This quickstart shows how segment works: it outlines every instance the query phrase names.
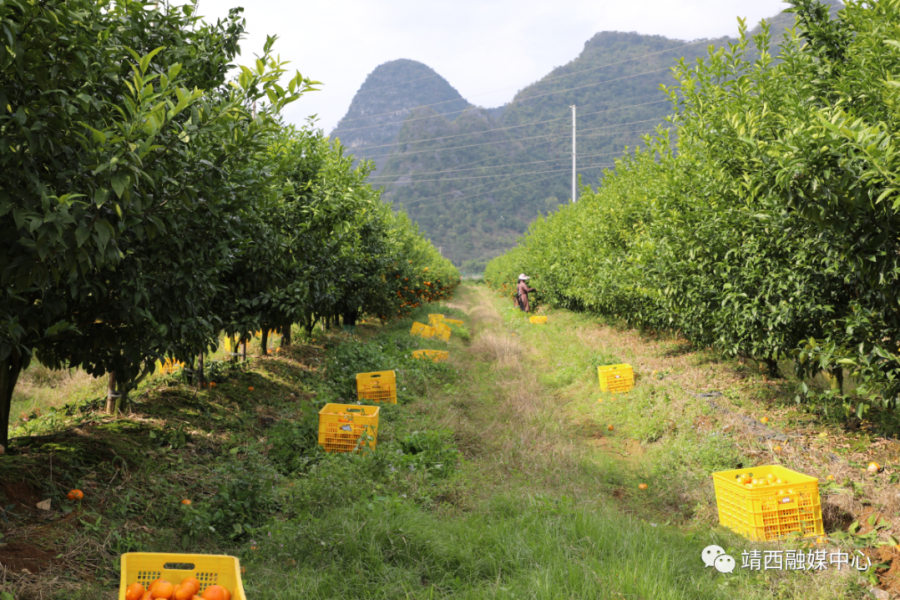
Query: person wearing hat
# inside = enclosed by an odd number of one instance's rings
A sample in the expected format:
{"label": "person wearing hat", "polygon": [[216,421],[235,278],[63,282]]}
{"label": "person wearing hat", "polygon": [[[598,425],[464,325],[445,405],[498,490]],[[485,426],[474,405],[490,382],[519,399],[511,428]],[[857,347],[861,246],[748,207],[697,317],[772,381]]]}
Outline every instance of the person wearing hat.
{"label": "person wearing hat", "polygon": [[528,293],[537,291],[534,289],[528,287],[526,281],[531,278],[523,273],[518,277],[517,294],[518,304],[520,309],[525,312],[529,312],[530,308],[529,304]]}

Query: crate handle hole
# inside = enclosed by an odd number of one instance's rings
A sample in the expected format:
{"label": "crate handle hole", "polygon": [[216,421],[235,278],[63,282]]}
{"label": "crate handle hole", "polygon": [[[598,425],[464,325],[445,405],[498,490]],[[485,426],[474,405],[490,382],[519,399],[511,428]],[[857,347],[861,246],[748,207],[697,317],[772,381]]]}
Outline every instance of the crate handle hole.
{"label": "crate handle hole", "polygon": [[195,564],[191,563],[167,563],[163,565],[163,569],[168,570],[195,570]]}

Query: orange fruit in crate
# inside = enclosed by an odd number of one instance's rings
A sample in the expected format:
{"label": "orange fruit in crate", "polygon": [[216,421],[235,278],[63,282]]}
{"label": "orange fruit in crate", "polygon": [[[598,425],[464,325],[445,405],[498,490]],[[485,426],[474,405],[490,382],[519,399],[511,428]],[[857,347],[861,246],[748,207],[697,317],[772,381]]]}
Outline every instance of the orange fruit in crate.
{"label": "orange fruit in crate", "polygon": [[194,588],[194,595],[199,594],[200,586],[200,581],[193,577],[186,577],[181,583],[182,586],[189,585]]}
{"label": "orange fruit in crate", "polygon": [[158,599],[171,600],[173,596],[175,589],[174,585],[166,580],[162,580],[151,587],[151,598],[155,600]]}
{"label": "orange fruit in crate", "polygon": [[125,596],[126,600],[140,600],[144,596],[145,590],[142,584],[136,582],[130,585],[126,588],[126,592]]}
{"label": "orange fruit in crate", "polygon": [[151,593],[149,590],[145,592],[144,593],[140,600],[152,600]]}
{"label": "orange fruit in crate", "polygon": [[195,595],[196,589],[191,585],[179,584],[175,589],[172,598],[174,600],[189,600]]}
{"label": "orange fruit in crate", "polygon": [[226,600],[226,590],[222,586],[216,585],[211,585],[205,589],[201,597],[205,600]]}

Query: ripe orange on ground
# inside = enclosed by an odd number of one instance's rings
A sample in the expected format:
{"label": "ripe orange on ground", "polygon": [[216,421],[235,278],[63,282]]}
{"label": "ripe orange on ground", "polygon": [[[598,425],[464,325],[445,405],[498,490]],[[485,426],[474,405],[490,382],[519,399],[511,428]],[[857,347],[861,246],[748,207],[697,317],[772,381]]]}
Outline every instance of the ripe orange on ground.
{"label": "ripe orange on ground", "polygon": [[769,419],[766,417],[764,417],[760,419],[761,424],[762,423],[765,424],[769,422]]}
{"label": "ripe orange on ground", "polygon": [[826,480],[830,481],[834,481],[835,479],[836,478],[832,475],[828,475],[826,478]]}
{"label": "ripe orange on ground", "polygon": [[867,468],[867,471],[871,473],[877,473],[882,471],[884,469],[876,462],[870,462]]}
{"label": "ripe orange on ground", "polygon": [[252,392],[253,390],[254,392],[254,388],[255,387],[252,386],[248,387],[248,391]]}
{"label": "ripe orange on ground", "polygon": [[610,424],[607,428],[609,432],[614,430],[614,426]]}
{"label": "ripe orange on ground", "polygon": [[183,499],[181,502],[182,505],[188,505],[188,506],[192,504],[192,501],[188,499]]}
{"label": "ripe orange on ground", "polygon": [[140,600],[144,596],[145,590],[142,584],[136,582],[130,585],[126,589],[126,600]]}
{"label": "ripe orange on ground", "polygon": [[779,446],[775,446],[773,449],[774,452],[778,453],[782,451],[782,448]]}
{"label": "ripe orange on ground", "polygon": [[217,385],[217,383],[213,381],[212,380],[209,384],[210,388],[218,386]]}
{"label": "ripe orange on ground", "polygon": [[638,488],[641,490],[646,490],[648,489],[648,485],[646,483],[642,483],[638,485]]}
{"label": "ripe orange on ground", "polygon": [[68,500],[75,500],[79,501],[83,499],[84,495],[82,491],[78,489],[73,489],[67,495]]}

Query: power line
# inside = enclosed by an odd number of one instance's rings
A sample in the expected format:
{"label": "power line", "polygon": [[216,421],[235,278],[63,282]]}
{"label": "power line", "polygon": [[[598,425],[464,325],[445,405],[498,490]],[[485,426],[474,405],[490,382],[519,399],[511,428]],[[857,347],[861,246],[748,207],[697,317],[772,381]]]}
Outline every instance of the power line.
{"label": "power line", "polygon": [[[569,135],[555,134],[548,134],[523,138],[516,138],[508,140],[500,140],[492,142],[486,142],[446,148],[437,148],[408,152],[399,153],[399,155],[406,156],[424,153],[468,148],[494,144],[511,143],[521,141],[551,137],[569,138]],[[595,128],[591,128],[583,131],[592,131],[600,129],[606,129],[616,127],[620,127],[660,120],[657,118],[653,118],[640,121],[620,124],[609,125]],[[386,154],[366,157],[368,159],[380,158],[386,156],[391,156],[395,153],[390,153]]]}
{"label": "power line", "polygon": [[[532,122],[480,131],[470,132],[445,136],[402,142],[404,144],[414,144],[437,140],[444,140],[463,136],[483,134],[549,123],[568,119],[570,117],[560,117],[542,121]],[[646,103],[618,107],[581,115],[581,117],[592,116],[612,111],[656,104],[669,101],[668,97],[662,99]],[[392,147],[400,144],[400,141],[395,143],[374,146],[354,147],[350,149],[355,152],[377,148]]]}
{"label": "power line", "polygon": [[[443,179],[419,180],[401,183],[395,182],[394,185],[401,186],[409,184],[413,184],[431,182],[440,182],[459,181],[477,179],[495,178],[499,176],[495,174],[493,175],[488,175],[467,177]],[[510,174],[510,176],[520,176],[536,174],[549,173],[567,172],[571,169],[556,169],[554,170],[540,171],[536,172],[518,173]],[[614,164],[606,164],[604,165],[594,165],[597,166],[614,166]],[[593,166],[585,168],[595,168]]]}
{"label": "power line", "polygon": [[475,198],[485,194],[499,192],[503,191],[524,185],[534,184],[548,179],[552,179],[554,176],[549,176],[530,181],[517,184],[497,190],[490,190],[462,198],[455,198],[429,204],[421,205],[415,208],[422,208],[426,206],[432,206],[450,201],[460,201]]}
{"label": "power line", "polygon": [[[471,106],[458,111],[454,111],[421,117],[403,119],[396,121],[390,121],[383,123],[352,128],[340,129],[336,128],[333,133],[342,134],[351,131],[381,127],[394,124],[402,124],[441,117],[445,118],[449,115],[457,114],[468,111],[473,108],[478,108]],[[624,99],[622,100],[632,100],[656,95],[660,92],[658,90],[651,94],[644,94]],[[587,107],[602,103],[605,101],[598,101],[583,105]],[[420,107],[416,107],[408,110],[413,110]]]}
{"label": "power line", "polygon": [[[456,193],[465,191],[481,187],[486,184],[482,183],[459,190],[454,190],[432,198],[425,198],[417,200],[411,200],[410,203],[415,203],[431,199],[435,199]],[[514,173],[507,175],[498,175],[498,177],[503,177],[508,180],[510,178],[520,176],[520,174]],[[630,132],[624,132],[627,133],[642,133],[655,132],[657,129],[651,129],[647,130],[641,130]],[[548,179],[554,176],[549,176],[543,179]],[[504,190],[496,190],[500,192]],[[595,168],[593,167],[585,167],[588,168]]]}
{"label": "power line", "polygon": [[[405,174],[408,176],[414,176],[461,172],[480,169],[501,168],[505,168],[551,162],[555,162],[561,160],[567,160],[569,157],[558,157],[558,158],[522,163],[515,163],[502,165],[473,167],[464,169],[456,169],[440,171]],[[620,151],[581,156],[580,158],[591,158],[601,156],[617,155],[622,153]],[[399,175],[381,175],[377,176],[370,176],[369,179],[384,178],[395,178]]]}
{"label": "power line", "polygon": [[[710,40],[703,39],[692,42],[679,46],[627,59],[617,62],[581,70],[570,73],[544,78],[534,83],[536,84],[564,77],[571,76],[607,67],[614,66],[683,48],[702,43],[709,43]],[[383,113],[350,119],[342,120],[343,123],[380,116],[388,115],[420,108],[429,107],[456,101],[458,100],[449,100],[430,104],[421,105],[414,107],[396,110]],[[482,93],[470,97],[476,97],[516,88],[519,86],[512,86],[504,88]],[[340,131],[340,122],[339,124],[335,131]],[[532,96],[524,99],[529,99],[540,96]],[[569,88],[572,89],[581,89],[579,88]],[[514,98],[513,102],[518,101]]]}

